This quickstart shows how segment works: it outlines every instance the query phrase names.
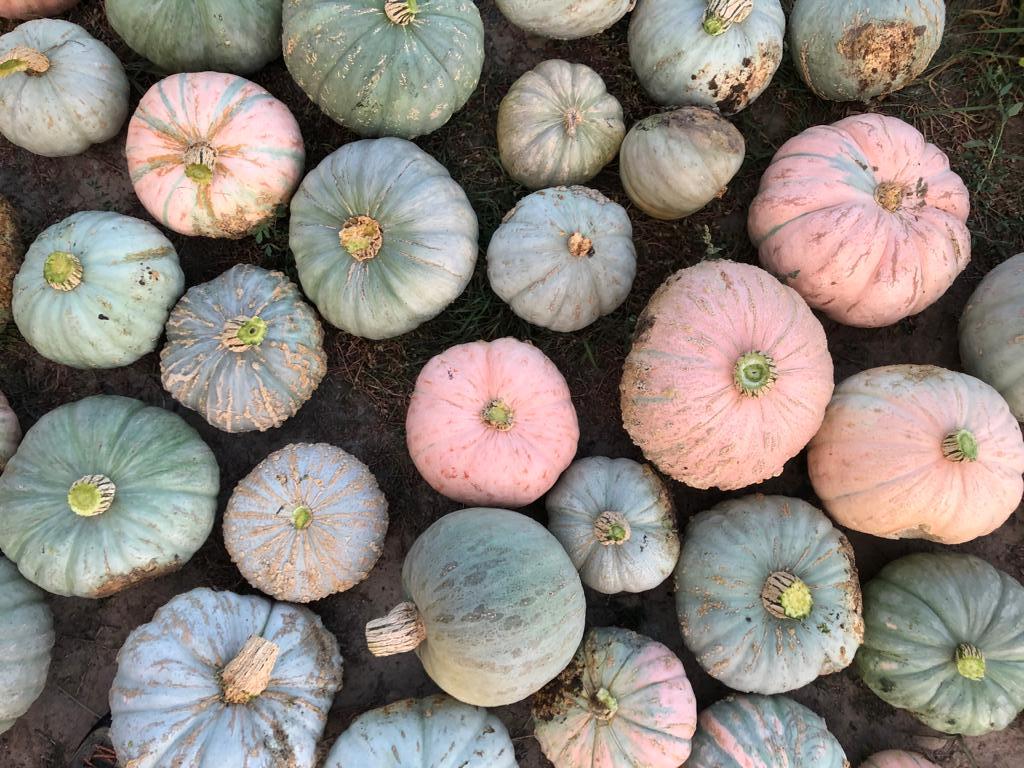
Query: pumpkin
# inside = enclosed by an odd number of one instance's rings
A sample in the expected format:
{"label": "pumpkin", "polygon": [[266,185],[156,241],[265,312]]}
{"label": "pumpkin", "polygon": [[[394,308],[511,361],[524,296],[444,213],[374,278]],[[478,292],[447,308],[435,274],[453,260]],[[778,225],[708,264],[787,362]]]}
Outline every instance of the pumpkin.
{"label": "pumpkin", "polygon": [[438,492],[459,502],[520,507],[533,502],[550,489],[575,456],[579,435],[578,421],[567,384],[555,365],[537,348],[515,339],[505,338],[493,342],[479,341],[455,346],[430,359],[417,377],[406,418],[407,445],[415,466],[426,481]]}
{"label": "pumpkin", "polygon": [[271,454],[237,485],[229,501],[224,518],[224,539],[227,550],[244,577],[255,587],[280,600],[304,603],[346,590],[365,579],[383,551],[383,541],[388,526],[387,503],[368,467],[346,452],[329,444],[291,444]]}
{"label": "pumpkin", "polygon": [[722,197],[728,184],[742,165],[745,152],[745,142],[739,131],[728,121],[709,109],[697,107],[684,107],[673,111],[648,117],[635,124],[626,136],[620,149],[620,177],[623,187],[635,205],[652,217],[663,220],[680,219],[698,211],[714,199]]}
{"label": "pumpkin", "polygon": [[464,704],[444,695],[434,695],[421,699],[407,699],[366,712],[357,717],[333,745],[325,761],[324,768],[347,768],[351,766],[392,766],[402,768],[518,768],[513,744],[503,723],[485,709]]}
{"label": "pumpkin", "polygon": [[24,714],[41,693],[45,685],[54,642],[53,620],[51,611],[44,600],[44,593],[24,578],[10,561],[0,557],[0,649],[2,656],[0,663],[0,689],[4,694],[0,702],[0,734],[10,729],[18,717]]}
{"label": "pumpkin", "polygon": [[638,321],[636,335],[624,366],[620,389],[624,427],[649,460],[671,477],[695,488],[738,489],[781,474],[785,462],[797,454],[818,430],[833,389],[833,369],[822,326],[797,294],[757,267],[726,261],[707,261],[675,273],[656,291]]}
{"label": "pumpkin", "polygon": [[628,35],[629,54],[632,65],[643,88],[654,101],[665,106],[692,105],[714,108],[727,115],[742,111],[766,89],[782,60],[785,19],[779,0],[642,0],[631,18]]}
{"label": "pumpkin", "polygon": [[437,315],[463,292],[473,273],[478,250],[476,216],[464,192],[441,164],[410,142],[393,138],[352,142],[335,151],[306,176],[292,201],[289,240],[303,289],[328,322],[352,334],[373,339],[391,338],[411,330]]}
{"label": "pumpkin", "polygon": [[409,139],[435,131],[466,103],[478,84],[484,57],[484,31],[476,4],[468,0],[290,0],[284,4],[284,57],[287,68],[299,86],[333,119],[363,136],[397,136]]}
{"label": "pumpkin", "polygon": [[625,133],[622,108],[616,98],[608,93],[604,82],[596,72],[585,65],[558,60],[548,60],[522,75],[512,86],[499,105],[497,129],[498,148],[502,165],[513,180],[530,189],[586,183],[616,156]]}
{"label": "pumpkin", "polygon": [[4,394],[0,391],[0,473],[4,469],[7,463],[16,451],[22,435],[18,419]]}
{"label": "pumpkin", "polygon": [[22,261],[24,253],[16,211],[6,198],[0,195],[0,333],[4,330],[8,322],[12,319],[11,306],[13,281]]}
{"label": "pumpkin", "polygon": [[514,25],[532,34],[560,40],[570,40],[599,34],[613,25],[635,6],[637,0],[553,0],[497,0],[497,4],[503,15]]}
{"label": "pumpkin", "polygon": [[1017,581],[975,556],[956,553],[919,553],[891,562],[865,587],[865,642],[857,656],[857,667],[869,689],[892,706],[906,710],[930,727],[945,733],[977,736],[1006,728],[1024,708],[1024,588]]}
{"label": "pumpkin", "polygon": [[662,644],[629,630],[614,628],[591,629],[575,657],[566,669],[534,698],[533,711],[535,734],[545,755],[558,768],[623,768],[628,765],[649,768],[678,768],[689,756],[696,723],[696,701],[682,663],[674,653]]}
{"label": "pumpkin", "polygon": [[811,443],[808,454],[808,470],[814,489],[832,518],[847,528],[887,538],[922,538],[949,544],[962,543],[994,531],[1016,510],[1024,492],[1024,443],[1019,425],[998,393],[976,378],[933,366],[899,365],[870,369],[850,377],[838,386],[820,430]]}
{"label": "pumpkin", "polygon": [[78,0],[0,0],[0,18],[19,19],[31,19],[61,14],[78,4]]}
{"label": "pumpkin", "polygon": [[77,368],[113,368],[131,364],[155,349],[170,311],[184,290],[185,281],[174,246],[156,227],[144,221],[117,213],[90,211],[76,213],[42,232],[30,247],[13,284],[13,316],[22,335],[45,358]]}
{"label": "pumpkin", "polygon": [[0,548],[29,580],[53,594],[94,598],[108,596],[139,582],[180,569],[203,544],[212,529],[217,503],[219,472],[215,456],[196,432],[175,414],[127,397],[95,396],[57,407],[29,429],[0,479]]}
{"label": "pumpkin", "polygon": [[915,753],[896,750],[888,750],[872,755],[860,764],[860,768],[940,768],[936,764]]}
{"label": "pumpkin", "polygon": [[676,606],[684,641],[707,673],[734,689],[746,692],[779,693],[795,689],[850,666],[863,637],[861,592],[852,548],[846,537],[818,510],[800,499],[757,495],[726,501],[691,518],[676,573]]}
{"label": "pumpkin", "polygon": [[137,196],[152,216],[165,226],[181,234],[223,238],[241,238],[277,214],[277,207],[288,202],[301,177],[304,161],[304,146],[298,125],[288,108],[258,85],[237,76],[212,72],[173,75],[154,84],[143,97],[129,124],[126,147],[129,171]]}
{"label": "pumpkin", "polygon": [[118,134],[128,114],[129,84],[123,68],[114,53],[79,26],[62,20],[40,19],[22,24],[0,38],[0,133],[12,143],[40,155],[55,157],[75,155]]}
{"label": "pumpkin", "polygon": [[598,192],[584,187],[559,187],[534,193],[521,200],[506,216],[490,241],[487,253],[487,272],[492,289],[524,320],[552,330],[567,332],[581,329],[618,308],[625,300],[632,286],[636,270],[636,251],[632,239],[632,226],[625,210]]}
{"label": "pumpkin", "polygon": [[281,273],[241,263],[211,281],[191,287],[175,307],[167,324],[167,342],[161,353],[161,376],[164,388],[183,405],[199,412],[210,424],[226,432],[262,431],[279,426],[312,396],[326,372],[326,355],[322,347],[323,331],[314,311],[303,301],[297,287]]}
{"label": "pumpkin", "polygon": [[415,650],[428,675],[443,690],[460,701],[477,706],[492,707],[515,703],[537,691],[562,671],[575,654],[583,635],[586,609],[583,589],[576,570],[556,539],[541,524],[519,513],[494,508],[471,508],[449,513],[431,525],[415,542],[406,556],[402,571],[402,585],[406,600],[366,626],[367,645],[376,657]]}
{"label": "pumpkin", "polygon": [[942,295],[970,260],[970,236],[965,224],[970,208],[968,193],[961,179],[950,170],[948,158],[911,126],[893,117],[875,114],[851,116],[830,126],[814,126],[782,145],[763,177],[749,213],[748,230],[764,268],[784,278],[812,306],[841,323],[863,327],[881,327],[922,311]]}
{"label": "pumpkin", "polygon": [[341,686],[343,662],[335,638],[309,609],[265,599],[199,588],[177,596],[158,610],[151,621],[133,630],[117,655],[117,671],[110,690],[111,738],[120,762],[138,768],[159,768],[175,765],[203,768],[313,768],[316,747],[335,693]]}
{"label": "pumpkin", "polygon": [[567,551],[584,584],[602,593],[640,592],[655,588],[671,574],[679,556],[680,546],[671,496],[664,483],[650,467],[624,458],[587,457],[576,461],[565,472],[547,495],[546,502],[550,530]]}

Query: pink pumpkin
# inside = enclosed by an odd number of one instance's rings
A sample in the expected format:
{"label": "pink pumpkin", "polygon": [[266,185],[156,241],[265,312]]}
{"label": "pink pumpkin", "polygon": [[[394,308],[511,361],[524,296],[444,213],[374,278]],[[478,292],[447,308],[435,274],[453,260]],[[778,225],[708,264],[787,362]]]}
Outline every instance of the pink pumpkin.
{"label": "pink pumpkin", "polygon": [[633,346],[627,358],[620,387],[623,422],[630,435],[648,459],[673,478],[697,488],[738,489],[781,474],[785,463],[803,448],[819,428],[833,389],[833,368],[823,328],[797,293],[757,267],[728,261],[707,261],[675,273],[656,291],[638,322]]}
{"label": "pink pumpkin", "polygon": [[54,16],[65,12],[77,4],[79,0],[0,0],[0,18],[15,19],[33,19]]}
{"label": "pink pumpkin", "polygon": [[877,753],[868,758],[861,764],[859,768],[940,768],[936,764],[915,753],[896,750],[891,750]]}
{"label": "pink pumpkin", "polygon": [[531,503],[548,491],[574,458],[579,435],[577,418],[566,381],[552,362],[534,346],[508,337],[492,342],[478,341],[453,347],[429,360],[419,375],[409,407],[406,424],[408,449],[419,472],[435,490],[462,503],[485,506],[518,507]]}
{"label": "pink pumpkin", "polygon": [[909,124],[881,114],[851,116],[830,126],[811,127],[782,146],[765,173],[749,214],[748,229],[764,267],[787,281],[813,307],[844,324],[865,327],[883,327],[920,312],[938,299],[970,261],[970,236],[965,224],[970,208],[967,188],[950,168],[947,157]]}
{"label": "pink pumpkin", "polygon": [[962,543],[994,531],[1014,512],[1024,492],[1024,438],[1007,404],[993,388],[974,377],[933,366],[897,365],[864,370],[839,384],[821,428],[809,446],[808,461],[810,479],[830,516],[847,528],[886,538],[922,538],[949,544]]}
{"label": "pink pumpkin", "polygon": [[298,124],[286,106],[256,84],[235,75],[203,72],[172,75],[157,83],[145,94],[129,124],[126,151],[131,178],[138,196],[151,215],[167,227],[182,234],[229,238],[241,238],[275,214],[277,206],[288,202],[301,177],[304,161],[304,147]]}

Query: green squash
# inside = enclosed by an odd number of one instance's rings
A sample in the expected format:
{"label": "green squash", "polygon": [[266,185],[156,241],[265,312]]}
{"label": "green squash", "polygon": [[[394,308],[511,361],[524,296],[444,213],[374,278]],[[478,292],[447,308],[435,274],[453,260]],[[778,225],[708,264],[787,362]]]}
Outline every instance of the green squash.
{"label": "green squash", "polygon": [[51,610],[45,602],[43,592],[24,578],[14,564],[0,557],[0,693],[0,734],[12,727],[16,719],[26,712],[42,691],[45,685],[54,642],[53,621]]}

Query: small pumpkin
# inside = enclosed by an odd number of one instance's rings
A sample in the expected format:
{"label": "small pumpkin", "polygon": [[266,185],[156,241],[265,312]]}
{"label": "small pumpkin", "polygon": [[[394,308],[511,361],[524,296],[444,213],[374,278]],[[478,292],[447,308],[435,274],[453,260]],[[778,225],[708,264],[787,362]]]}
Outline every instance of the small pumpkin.
{"label": "small pumpkin", "polygon": [[16,451],[21,439],[22,434],[17,416],[13,410],[4,394],[0,391],[0,473],[4,470],[7,463]]}
{"label": "small pumpkin", "polygon": [[641,592],[655,588],[673,572],[679,555],[680,545],[671,495],[664,483],[650,467],[624,458],[587,457],[576,461],[561,476],[546,498],[549,528],[566,550],[586,585],[602,593]]}
{"label": "small pumpkin", "polygon": [[711,110],[698,107],[684,107],[673,111],[648,117],[635,124],[626,136],[620,149],[620,177],[624,189],[635,205],[652,217],[663,220],[672,220],[686,217],[699,210],[716,198],[723,197],[728,184],[742,165],[746,145],[741,134],[730,122]]}
{"label": "small pumpkin", "polygon": [[738,489],[781,474],[785,462],[797,454],[818,430],[833,389],[833,369],[823,328],[797,293],[757,267],[728,261],[707,261],[675,273],[656,291],[637,323],[637,333],[626,361],[620,387],[623,424],[633,440],[662,472],[695,488]]}
{"label": "small pumpkin", "polygon": [[537,348],[515,339],[505,338],[492,342],[480,341],[454,346],[429,360],[417,378],[406,417],[407,447],[420,474],[437,492],[463,503],[520,507],[533,502],[550,489],[575,456],[579,435],[578,421],[567,384],[555,365]]}
{"label": "small pumpkin", "polygon": [[559,676],[535,696],[533,703],[534,732],[546,757],[558,768],[623,768],[628,765],[649,768],[678,768],[689,756],[697,718],[695,697],[681,661],[669,648],[640,634],[620,628],[597,628],[589,631],[575,657]]}
{"label": "small pumpkin", "polygon": [[24,250],[16,211],[7,199],[0,194],[0,333],[4,330],[7,324],[13,317],[11,309],[13,282],[22,262]]}
{"label": "small pumpkin", "polygon": [[605,83],[597,73],[585,65],[549,59],[520,77],[501,101],[498,112],[497,137],[501,163],[514,181],[530,189],[538,189],[562,185],[582,184],[590,180],[615,157],[625,134],[622,108],[617,99],[607,92]]}
{"label": "small pumpkin", "polygon": [[494,508],[472,508],[450,513],[432,524],[415,542],[406,556],[401,575],[405,600],[383,617],[366,624],[367,647],[377,657],[415,650],[429,676],[443,690],[464,703],[491,708],[517,702],[537,691],[562,671],[575,654],[583,635],[586,609],[584,593],[576,570],[556,539],[541,524],[519,513]]}
{"label": "small pumpkin", "polygon": [[0,649],[2,653],[0,664],[0,691],[4,692],[0,704],[0,735],[10,729],[18,718],[25,713],[42,692],[46,682],[54,641],[52,612],[44,600],[44,592],[24,578],[13,563],[0,556]]}
{"label": "small pumpkin", "polygon": [[113,368],[131,364],[156,348],[170,311],[184,290],[185,281],[174,246],[157,228],[147,222],[117,213],[90,211],[76,213],[42,232],[30,247],[13,284],[13,316],[22,335],[45,358],[77,368]]}
{"label": "small pumpkin", "polygon": [[865,586],[865,642],[857,656],[858,669],[868,687],[891,706],[906,710],[931,728],[945,733],[977,736],[1006,728],[1024,708],[1024,588],[1014,579],[973,555],[945,552],[912,554],[890,563]]}
{"label": "small pumpkin", "polygon": [[497,4],[503,15],[514,25],[528,32],[542,37],[563,40],[572,40],[599,34],[616,23],[635,6],[637,0],[559,0],[538,2],[534,0],[497,0]]}
{"label": "small pumpkin", "polygon": [[850,529],[888,538],[923,538],[948,544],[962,543],[994,531],[1016,510],[1024,492],[1024,442],[1019,425],[998,393],[979,379],[933,366],[898,365],[870,369],[850,377],[838,386],[821,428],[808,447],[808,470],[814,489],[833,519]]}
{"label": "small pumpkin", "polygon": [[0,0],[0,18],[17,19],[33,19],[61,14],[75,6],[79,0]]}
{"label": "small pumpkin", "polygon": [[474,271],[478,251],[476,215],[465,194],[442,165],[411,142],[393,138],[350,142],[333,153],[305,177],[292,202],[289,238],[303,290],[330,323],[350,333],[370,339],[390,338],[409,331],[437,315],[463,292]]}
{"label": "small pumpkin", "polygon": [[936,764],[915,753],[897,750],[888,750],[872,755],[860,764],[860,768],[940,768]]}
{"label": "small pumpkin", "polygon": [[632,286],[636,270],[636,254],[629,217],[623,208],[595,190],[576,186],[543,190],[525,197],[506,216],[490,241],[487,253],[487,270],[491,287],[523,320],[557,331],[567,332],[581,329],[618,308],[625,300]]}
{"label": "small pumpkin", "polygon": [[152,620],[132,631],[117,655],[117,671],[110,690],[111,740],[120,761],[135,768],[161,768],[172,765],[229,768],[314,768],[317,742],[323,731],[334,694],[341,687],[343,663],[336,639],[309,609],[256,597],[199,588],[177,596],[157,610]]}
{"label": "small pumpkin", "polygon": [[129,85],[124,69],[114,53],[76,24],[53,18],[25,22],[0,38],[0,133],[14,144],[39,155],[58,157],[80,154],[94,144],[107,141],[118,134],[128,114]]}
{"label": "small pumpkin", "polygon": [[229,554],[245,578],[258,589],[280,600],[305,603],[348,589],[365,579],[383,551],[383,541],[388,525],[387,502],[368,467],[350,454],[330,444],[293,443],[271,454],[238,483],[228,503],[224,518],[224,541]]}

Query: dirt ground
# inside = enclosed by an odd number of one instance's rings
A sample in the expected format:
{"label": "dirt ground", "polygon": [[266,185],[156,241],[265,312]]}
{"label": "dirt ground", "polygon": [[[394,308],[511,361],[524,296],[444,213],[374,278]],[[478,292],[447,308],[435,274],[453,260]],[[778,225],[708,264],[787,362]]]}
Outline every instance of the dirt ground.
{"label": "dirt ground", "polygon": [[[128,368],[107,372],[78,371],[50,363],[33,352],[12,327],[0,336],[0,388],[11,400],[25,429],[59,404],[97,393],[125,394],[178,412],[197,428],[219,457],[222,474],[221,509],[237,481],[271,451],[295,441],[327,441],[342,447],[370,464],[390,502],[391,523],[384,555],[366,583],[311,605],[338,638],[346,661],[345,686],[335,700],[324,739],[325,749],[358,713],[403,697],[425,695],[435,690],[413,654],[378,661],[365,650],[362,625],[398,600],[401,561],[416,536],[439,516],[459,506],[435,494],[418,476],[404,448],[404,412],[416,373],[429,357],[454,343],[511,335],[530,340],[551,356],[568,378],[581,422],[580,455],[641,457],[620,426],[617,385],[635,319],[658,284],[671,273],[711,255],[756,262],[745,232],[745,213],[774,150],[798,131],[866,109],[857,105],[824,103],[806,91],[788,58],[766,94],[734,120],[747,140],[747,159],[726,196],[685,221],[659,224],[631,207],[640,271],[625,306],[578,334],[561,335],[530,327],[516,318],[487,288],[482,256],[474,280],[463,296],[438,319],[399,339],[375,344],[328,328],[329,374],[311,401],[281,428],[260,434],[227,435],[179,406],[161,389],[155,353]],[[911,120],[946,151],[972,192],[973,262],[944,297],[922,314],[885,329],[860,330],[825,322],[838,380],[867,367],[902,362],[931,363],[957,369],[956,323],[969,293],[989,268],[1024,248],[1024,123],[1015,114],[1024,98],[1021,38],[1024,10],[1013,2],[954,2],[949,3],[945,45],[918,84],[867,108]],[[105,714],[117,650],[129,632],[173,596],[196,586],[251,592],[225,552],[219,528],[181,572],[100,601],[51,598],[58,635],[47,687],[28,715],[0,739],[0,766],[7,768],[61,768],[97,719]],[[487,57],[481,82],[470,102],[447,126],[417,143],[445,164],[472,200],[480,219],[482,250],[501,217],[525,192],[506,177],[499,164],[494,131],[498,102],[518,75],[545,59],[562,58],[586,63],[600,73],[626,110],[627,124],[659,111],[645,99],[628,64],[625,20],[601,36],[572,43],[528,38],[505,22],[491,0],[479,0],[487,34]],[[916,748],[946,768],[1019,768],[1024,762],[1024,722],[984,738],[956,739],[937,734],[882,703],[849,671],[819,680],[791,695],[826,717],[853,764],[881,748]],[[123,135],[78,157],[57,160],[34,156],[0,140],[0,189],[19,209],[28,241],[47,226],[81,209],[113,210],[145,218],[126,174]],[[655,638],[680,653],[703,708],[726,693],[682,647],[669,584],[639,596],[588,596],[590,624],[625,626]],[[210,279],[236,262],[251,262],[293,273],[285,216],[253,237],[234,242],[172,236],[190,285]],[[291,107],[303,129],[310,168],[353,136],[322,115],[291,80],[280,60],[253,77]],[[1020,511],[996,533],[955,549],[977,554],[1019,579],[1024,578],[1024,516]],[[99,0],[85,0],[69,17],[109,44],[127,65],[135,102],[158,77],[107,27]],[[890,542],[852,534],[861,575],[869,580],[889,559],[935,546],[919,542]],[[531,734],[527,703],[497,710],[512,733],[522,768],[548,766]],[[790,462],[784,475],[755,489],[814,500],[802,455]],[[724,497],[672,484],[681,522]],[[614,162],[591,185],[628,207]],[[544,521],[543,506],[537,503],[525,511]]]}

